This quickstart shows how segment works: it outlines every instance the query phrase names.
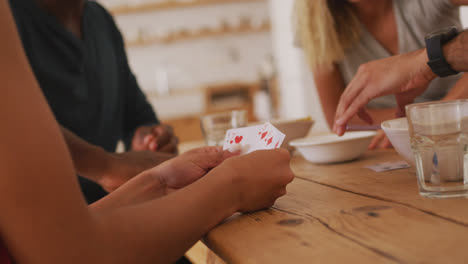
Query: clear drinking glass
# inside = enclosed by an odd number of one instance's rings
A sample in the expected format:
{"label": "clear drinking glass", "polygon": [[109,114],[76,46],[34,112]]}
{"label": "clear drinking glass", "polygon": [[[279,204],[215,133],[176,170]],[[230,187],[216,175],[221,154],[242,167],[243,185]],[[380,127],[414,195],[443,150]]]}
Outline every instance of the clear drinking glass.
{"label": "clear drinking glass", "polygon": [[247,124],[247,112],[244,110],[237,110],[235,111],[225,112],[207,115],[205,115],[200,118],[201,123],[201,127],[207,146],[223,146],[225,135],[228,129],[234,128],[245,127]]}
{"label": "clear drinking glass", "polygon": [[406,111],[408,118],[409,130],[411,138],[411,145],[415,157],[419,189],[421,196],[444,198],[464,196],[468,198],[468,100],[458,100],[456,101],[423,103],[408,105]]}

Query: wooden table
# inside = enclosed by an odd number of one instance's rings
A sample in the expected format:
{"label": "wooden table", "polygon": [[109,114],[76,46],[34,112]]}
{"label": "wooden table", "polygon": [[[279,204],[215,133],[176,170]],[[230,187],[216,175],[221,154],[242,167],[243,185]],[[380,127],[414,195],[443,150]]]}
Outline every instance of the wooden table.
{"label": "wooden table", "polygon": [[447,199],[443,200],[423,198],[418,193],[414,168],[377,173],[363,167],[376,163],[402,159],[392,150],[368,152],[363,158],[353,162],[330,165],[312,165],[300,157],[294,157],[291,165],[297,177],[288,187],[288,194],[277,201],[273,208],[255,213],[233,217],[207,234],[204,243],[216,254],[229,263],[468,263],[468,199]]}

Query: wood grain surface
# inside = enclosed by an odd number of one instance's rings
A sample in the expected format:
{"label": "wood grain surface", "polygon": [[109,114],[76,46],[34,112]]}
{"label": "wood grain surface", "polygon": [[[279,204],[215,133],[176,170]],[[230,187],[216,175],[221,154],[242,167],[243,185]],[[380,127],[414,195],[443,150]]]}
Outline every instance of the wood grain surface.
{"label": "wood grain surface", "polygon": [[297,177],[288,188],[288,194],[277,201],[273,208],[251,214],[235,216],[208,233],[204,242],[211,250],[228,263],[466,263],[468,259],[468,250],[464,249],[468,242],[468,200],[459,198],[440,200],[422,198],[418,193],[414,168],[378,173],[371,171],[363,166],[387,161],[402,160],[394,151],[371,151],[359,160],[342,164],[322,165],[312,165],[300,157],[294,157],[291,165]]}

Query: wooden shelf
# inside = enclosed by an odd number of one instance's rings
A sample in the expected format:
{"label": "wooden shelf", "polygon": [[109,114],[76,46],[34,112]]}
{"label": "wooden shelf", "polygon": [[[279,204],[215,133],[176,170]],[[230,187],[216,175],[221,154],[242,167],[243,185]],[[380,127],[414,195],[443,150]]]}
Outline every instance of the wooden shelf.
{"label": "wooden shelf", "polygon": [[142,38],[135,40],[126,40],[126,46],[130,47],[149,45],[156,44],[170,44],[175,42],[184,41],[194,40],[203,38],[214,37],[220,37],[224,36],[237,34],[256,33],[269,32],[271,27],[270,22],[265,22],[259,27],[253,27],[249,25],[242,25],[236,28],[228,27],[226,26],[220,29],[203,29],[198,32],[193,33],[184,31],[174,33],[164,37],[152,37]]}
{"label": "wooden shelf", "polygon": [[243,83],[234,83],[215,85],[211,85],[205,88],[205,113],[213,113],[236,110],[247,110],[249,122],[256,121],[254,113],[254,94],[259,88],[259,83]]}
{"label": "wooden shelf", "polygon": [[267,0],[197,0],[189,1],[185,2],[172,0],[172,1],[149,3],[142,4],[138,5],[127,5],[112,7],[108,8],[113,15],[118,15],[135,13],[144,12],[150,12],[166,10],[170,9],[183,8],[187,8],[200,6],[221,4],[238,3],[264,2]]}

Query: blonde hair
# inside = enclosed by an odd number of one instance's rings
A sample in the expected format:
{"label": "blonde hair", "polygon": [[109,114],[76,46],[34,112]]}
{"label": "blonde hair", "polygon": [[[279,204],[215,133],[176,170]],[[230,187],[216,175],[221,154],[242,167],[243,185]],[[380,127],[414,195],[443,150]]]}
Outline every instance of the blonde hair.
{"label": "blonde hair", "polygon": [[334,63],[343,59],[345,55],[345,50],[358,40],[360,33],[360,23],[354,12],[351,4],[345,0],[296,0],[295,5],[294,14],[296,30],[296,37],[305,53],[310,66],[312,70],[319,68],[331,68]]}

